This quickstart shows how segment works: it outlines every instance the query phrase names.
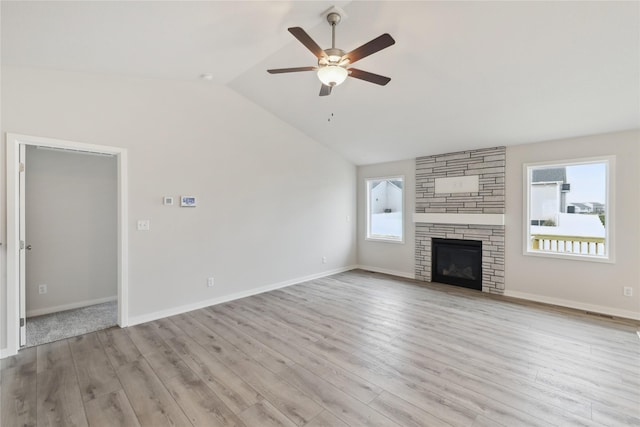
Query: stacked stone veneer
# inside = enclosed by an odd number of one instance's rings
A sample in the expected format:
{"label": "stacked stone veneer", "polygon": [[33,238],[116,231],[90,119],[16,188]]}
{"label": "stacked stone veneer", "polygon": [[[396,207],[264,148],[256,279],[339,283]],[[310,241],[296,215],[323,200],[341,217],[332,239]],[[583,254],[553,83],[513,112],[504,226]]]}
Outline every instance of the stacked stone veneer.
{"label": "stacked stone veneer", "polygon": [[[416,158],[416,213],[490,214],[505,214],[505,146],[487,149],[476,150]],[[432,266],[431,259],[432,255],[431,238],[437,238],[482,240],[482,288],[483,292],[504,293],[504,226],[436,223],[416,223],[416,268],[415,273],[416,279],[431,282]],[[435,179],[440,178],[479,175],[479,191],[471,193],[435,193]]]}

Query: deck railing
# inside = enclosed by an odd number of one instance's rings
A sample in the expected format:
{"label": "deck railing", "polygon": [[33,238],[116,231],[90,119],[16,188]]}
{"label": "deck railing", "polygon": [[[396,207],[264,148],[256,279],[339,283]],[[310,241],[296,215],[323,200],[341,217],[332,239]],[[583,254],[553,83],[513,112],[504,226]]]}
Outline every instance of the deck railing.
{"label": "deck railing", "polygon": [[588,255],[605,255],[605,237],[567,236],[540,234],[531,235],[532,242],[531,246],[532,250],[536,251],[558,253],[570,253]]}

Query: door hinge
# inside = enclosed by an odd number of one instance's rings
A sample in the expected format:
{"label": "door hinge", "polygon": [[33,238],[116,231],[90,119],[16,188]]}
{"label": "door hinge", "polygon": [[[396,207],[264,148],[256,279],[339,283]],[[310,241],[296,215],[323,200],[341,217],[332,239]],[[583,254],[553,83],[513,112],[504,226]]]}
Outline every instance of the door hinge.
{"label": "door hinge", "polygon": [[24,172],[25,170],[25,164],[21,162],[19,164],[19,172]]}
{"label": "door hinge", "polygon": [[24,327],[25,325],[25,318],[20,318],[20,327]]}

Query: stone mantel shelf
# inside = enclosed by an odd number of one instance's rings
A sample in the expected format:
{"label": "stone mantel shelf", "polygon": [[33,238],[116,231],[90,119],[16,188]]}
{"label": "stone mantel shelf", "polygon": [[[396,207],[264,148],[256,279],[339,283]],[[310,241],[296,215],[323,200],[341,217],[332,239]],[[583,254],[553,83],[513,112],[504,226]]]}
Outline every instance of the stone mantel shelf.
{"label": "stone mantel shelf", "polygon": [[413,223],[451,224],[472,225],[484,225],[505,226],[505,214],[483,214],[461,213],[413,213]]}

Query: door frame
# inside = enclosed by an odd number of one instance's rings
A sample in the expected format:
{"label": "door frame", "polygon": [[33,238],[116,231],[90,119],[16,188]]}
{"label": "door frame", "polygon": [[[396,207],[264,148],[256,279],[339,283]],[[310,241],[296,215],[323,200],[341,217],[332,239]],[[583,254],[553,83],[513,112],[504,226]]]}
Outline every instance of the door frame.
{"label": "door frame", "polygon": [[17,354],[19,349],[20,327],[20,271],[19,267],[20,247],[20,238],[19,231],[20,221],[19,154],[21,145],[29,145],[113,155],[117,158],[117,267],[118,326],[123,327],[128,326],[128,181],[127,150],[123,148],[18,134],[6,133],[7,210],[7,302],[6,306],[7,322],[6,326],[7,336],[7,347],[1,356],[5,357]]}

